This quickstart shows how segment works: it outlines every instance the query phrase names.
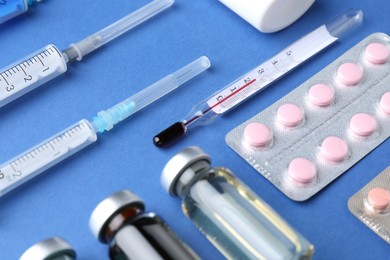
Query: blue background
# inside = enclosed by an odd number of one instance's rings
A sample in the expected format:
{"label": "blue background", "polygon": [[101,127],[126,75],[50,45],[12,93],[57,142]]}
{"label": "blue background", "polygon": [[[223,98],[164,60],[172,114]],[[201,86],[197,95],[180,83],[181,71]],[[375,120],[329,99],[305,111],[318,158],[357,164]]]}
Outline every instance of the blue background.
{"label": "blue background", "polygon": [[[89,215],[98,203],[112,193],[122,189],[129,189],[143,198],[149,211],[153,211],[162,216],[175,232],[204,259],[223,259],[222,255],[210,244],[181,212],[180,199],[168,196],[160,185],[159,177],[164,165],[174,154],[190,145],[198,145],[211,155],[214,166],[224,166],[230,169],[276,210],[285,219],[316,246],[315,259],[390,259],[390,246],[348,212],[347,199],[390,164],[390,140],[386,141],[353,167],[310,200],[302,203],[291,201],[247,164],[226,145],[224,139],[226,133],[285,95],[371,33],[378,32],[390,33],[390,6],[387,0],[318,0],[303,17],[285,30],[272,34],[263,34],[252,27],[216,0],[177,0],[174,6],[77,63],[70,65],[67,73],[0,109],[0,161],[4,162],[83,118],[90,119],[100,110],[108,108],[202,55],[208,55],[213,68],[122,123],[111,131],[99,136],[99,140],[90,146],[0,199],[0,259],[16,259],[32,244],[52,236],[62,236],[76,249],[79,259],[106,259],[108,246],[100,244],[88,230]],[[152,137],[166,127],[184,117],[194,103],[202,100],[270,57],[297,39],[350,7],[362,9],[365,15],[364,25],[351,35],[335,44],[263,92],[209,126],[198,129],[167,149],[156,149],[152,143]],[[0,68],[5,66],[51,43],[63,49],[146,4],[148,0],[128,1],[67,0],[63,1],[47,1],[34,5],[28,13],[0,26]]]}

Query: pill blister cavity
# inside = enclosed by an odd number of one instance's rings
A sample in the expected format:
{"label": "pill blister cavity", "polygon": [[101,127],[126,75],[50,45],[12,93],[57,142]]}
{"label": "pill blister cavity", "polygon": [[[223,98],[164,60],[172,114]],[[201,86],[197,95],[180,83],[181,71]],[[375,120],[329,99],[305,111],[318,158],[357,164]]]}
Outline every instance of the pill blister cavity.
{"label": "pill blister cavity", "polygon": [[337,79],[343,84],[349,86],[357,85],[361,80],[363,75],[363,70],[358,64],[352,63],[344,63],[338,68],[337,73]]}
{"label": "pill blister cavity", "polygon": [[295,158],[289,163],[288,172],[289,177],[293,180],[299,184],[308,184],[312,182],[316,179],[317,173],[317,169],[314,163],[307,159],[303,158]]}
{"label": "pill blister cavity", "polygon": [[367,137],[373,134],[377,129],[377,122],[375,118],[375,117],[365,113],[358,113],[353,116],[350,121],[350,130],[355,134],[359,136],[366,137]]}
{"label": "pill blister cavity", "polygon": [[247,125],[244,130],[244,136],[245,142],[254,147],[266,147],[269,145],[272,138],[272,134],[269,128],[263,124],[255,122]]}
{"label": "pill blister cavity", "polygon": [[377,211],[382,212],[389,208],[390,202],[390,191],[379,187],[375,187],[368,192],[367,196],[367,200],[370,206],[376,210]]}
{"label": "pill blister cavity", "polygon": [[284,126],[289,127],[295,127],[299,125],[303,120],[304,116],[304,113],[302,109],[298,106],[294,104],[288,103],[289,104],[284,104],[278,108],[277,113],[277,122]]}
{"label": "pill blister cavity", "polygon": [[348,145],[344,140],[336,136],[330,136],[326,138],[325,138],[322,143],[320,148],[322,156],[324,157],[331,162],[337,163],[342,161],[345,160],[348,155],[349,150]]}
{"label": "pill blister cavity", "polygon": [[372,43],[368,45],[365,50],[365,58],[370,62],[374,64],[382,64],[387,62],[389,58],[390,54],[390,52],[387,46],[383,44],[379,43]]}
{"label": "pill blister cavity", "polygon": [[380,103],[381,110],[387,114],[389,114],[390,116],[390,92],[386,92],[381,98]]}
{"label": "pill blister cavity", "polygon": [[332,103],[334,99],[335,93],[334,89],[328,85],[324,84],[316,84],[311,87],[308,92],[308,98],[311,104],[316,105],[314,106],[324,107],[328,106]]}

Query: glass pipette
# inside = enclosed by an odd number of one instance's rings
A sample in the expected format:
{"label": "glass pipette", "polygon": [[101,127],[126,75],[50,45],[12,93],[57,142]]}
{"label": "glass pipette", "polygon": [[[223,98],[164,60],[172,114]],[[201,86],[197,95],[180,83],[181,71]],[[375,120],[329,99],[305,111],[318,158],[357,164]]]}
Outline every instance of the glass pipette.
{"label": "glass pipette", "polygon": [[9,20],[26,12],[27,12],[29,6],[36,2],[40,2],[43,0],[0,0],[0,24],[1,24]]}
{"label": "glass pipette", "polygon": [[195,105],[185,119],[175,123],[158,134],[153,139],[153,143],[158,147],[163,147],[173,142],[183,136],[190,130],[201,125],[206,125],[214,121],[215,118],[231,110],[281,77],[330,45],[351,30],[361,24],[363,17],[362,11],[358,10],[349,10],[301,38],[277,54],[273,57],[247,73],[224,88],[215,93],[208,98]]}
{"label": "glass pipette", "polygon": [[79,61],[86,55],[150,18],[172,5],[175,0],[155,0],[96,33],[76,43],[70,45],[70,47],[62,52],[54,45],[51,44],[33,53],[0,71],[0,107],[1,107],[30,91],[36,88],[67,71],[67,63],[77,60]]}
{"label": "glass pipette", "polygon": [[99,112],[95,118],[91,121],[84,119],[69,127],[41,143],[26,151],[0,166],[0,196],[1,196],[41,173],[45,170],[56,164],[89,145],[97,140],[97,132],[102,132],[111,130],[114,125],[125,119],[178,87],[210,67],[210,62],[207,57],[201,57],[186,66],[171,74],[107,110]]}

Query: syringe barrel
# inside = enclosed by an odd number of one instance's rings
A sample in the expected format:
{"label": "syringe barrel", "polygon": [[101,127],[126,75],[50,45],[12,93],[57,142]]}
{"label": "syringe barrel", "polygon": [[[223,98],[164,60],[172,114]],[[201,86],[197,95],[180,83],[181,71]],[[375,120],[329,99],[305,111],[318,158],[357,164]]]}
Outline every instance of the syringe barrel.
{"label": "syringe barrel", "polygon": [[75,60],[73,59],[81,60],[82,57],[95,50],[133,28],[157,14],[169,7],[174,3],[174,0],[155,0],[150,3],[126,16],[101,30],[94,34],[74,44],[71,44],[68,50],[64,52],[70,53],[69,49],[71,49],[75,50],[78,56],[79,57],[69,57],[70,61]]}
{"label": "syringe barrel", "polygon": [[0,71],[0,107],[5,105],[32,90],[40,86],[67,71],[67,65],[64,57],[55,45],[48,45],[47,46],[29,55],[5,68]]}
{"label": "syringe barrel", "polygon": [[0,196],[16,188],[44,171],[97,140],[96,134],[90,123],[86,120],[81,120],[81,121],[58,133],[50,138],[30,149],[26,151],[0,166]]}
{"label": "syringe barrel", "polygon": [[0,24],[1,24],[13,18],[22,14],[28,10],[28,5],[27,0],[0,0]]}

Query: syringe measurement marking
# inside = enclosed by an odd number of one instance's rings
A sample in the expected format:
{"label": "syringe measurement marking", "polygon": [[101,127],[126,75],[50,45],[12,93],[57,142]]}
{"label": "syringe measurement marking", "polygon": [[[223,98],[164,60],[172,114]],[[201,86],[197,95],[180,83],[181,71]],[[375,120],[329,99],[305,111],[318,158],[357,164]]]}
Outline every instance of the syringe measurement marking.
{"label": "syringe measurement marking", "polygon": [[1,74],[2,77],[5,81],[8,86],[9,84],[7,80],[6,80],[3,74]]}
{"label": "syringe measurement marking", "polygon": [[[14,173],[11,174],[7,177],[9,181],[13,180],[17,177],[22,176],[22,170],[17,168],[24,166],[22,165],[36,158],[39,160],[38,156],[45,152],[53,151],[51,158],[54,158],[61,154],[61,147],[56,149],[54,145],[61,145],[61,142],[65,141],[72,138],[85,128],[89,129],[89,126],[82,122],[81,124],[56,137],[42,145],[13,161],[8,164],[12,168]],[[4,178],[4,174],[0,169],[0,180]],[[43,158],[48,158],[46,154]],[[12,175],[13,179],[10,179]]]}
{"label": "syringe measurement marking", "polygon": [[[0,74],[1,76],[9,87],[4,88],[8,92],[10,92],[15,89],[15,86],[10,84],[6,78],[7,77],[8,78],[13,75],[20,71],[18,68],[20,68],[23,72],[26,77],[24,77],[24,81],[27,82],[33,79],[32,75],[27,74],[25,70],[23,69],[22,64],[26,69],[29,67],[33,65],[39,61],[42,65],[43,68],[42,72],[48,71],[50,67],[45,68],[45,64],[43,61],[47,57],[51,56],[55,52],[51,46],[50,48],[46,50],[39,53],[33,57],[22,62],[16,65]],[[57,52],[59,55],[58,51]]]}

